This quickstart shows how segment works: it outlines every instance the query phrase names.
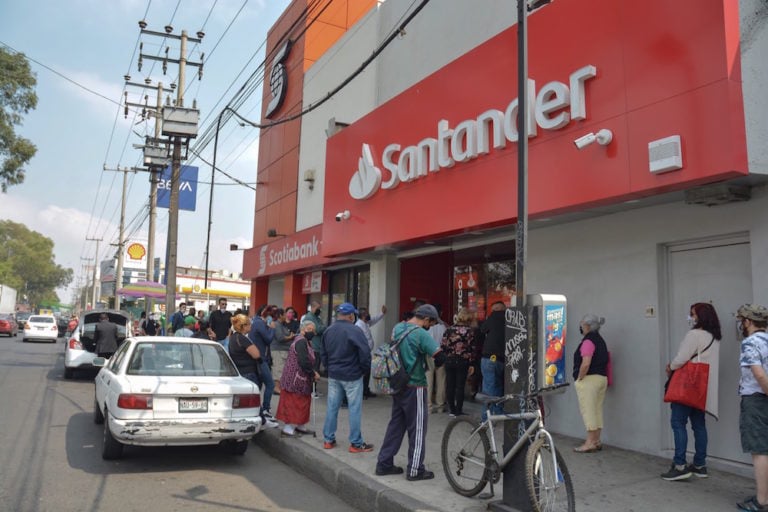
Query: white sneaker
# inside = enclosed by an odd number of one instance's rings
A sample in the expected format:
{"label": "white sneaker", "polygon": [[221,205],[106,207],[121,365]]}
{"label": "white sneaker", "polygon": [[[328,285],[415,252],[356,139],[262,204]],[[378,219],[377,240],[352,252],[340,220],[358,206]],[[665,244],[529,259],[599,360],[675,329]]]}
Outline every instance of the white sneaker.
{"label": "white sneaker", "polygon": [[269,419],[265,419],[264,426],[267,428],[275,428],[279,427],[279,423],[276,421]]}

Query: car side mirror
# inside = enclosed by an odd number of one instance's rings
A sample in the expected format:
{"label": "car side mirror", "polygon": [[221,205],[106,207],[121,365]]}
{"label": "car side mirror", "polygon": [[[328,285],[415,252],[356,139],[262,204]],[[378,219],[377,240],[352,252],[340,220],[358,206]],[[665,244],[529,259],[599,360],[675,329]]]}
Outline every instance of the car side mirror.
{"label": "car side mirror", "polygon": [[100,368],[105,366],[107,362],[107,359],[103,357],[97,357],[93,359],[92,364],[94,367],[98,367]]}

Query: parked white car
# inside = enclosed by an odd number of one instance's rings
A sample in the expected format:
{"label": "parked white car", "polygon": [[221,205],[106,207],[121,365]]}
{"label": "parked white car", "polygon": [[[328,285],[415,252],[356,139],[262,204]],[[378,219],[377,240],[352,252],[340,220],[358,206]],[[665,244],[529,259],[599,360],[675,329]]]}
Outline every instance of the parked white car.
{"label": "parked white car", "polygon": [[30,340],[42,340],[56,343],[58,336],[58,328],[56,318],[52,315],[32,315],[25,321],[22,341],[26,342]]}
{"label": "parked white car", "polygon": [[262,425],[259,388],[251,381],[241,376],[223,347],[217,342],[199,339],[172,337],[144,336],[126,339],[109,361],[97,356],[92,364],[102,367],[95,379],[94,423],[104,425],[102,458],[111,459],[122,457],[124,445],[159,446],[221,444],[233,454],[241,455],[246,452],[251,437],[260,431]]}
{"label": "parked white car", "polygon": [[107,313],[109,321],[116,324],[118,329],[118,346],[126,338],[132,335],[130,313],[114,310],[92,310],[82,314],[79,323],[74,332],[71,333],[65,345],[64,362],[64,377],[69,380],[74,376],[74,372],[79,369],[93,369],[93,360],[96,356],[94,334],[96,325],[99,321],[101,313]]}

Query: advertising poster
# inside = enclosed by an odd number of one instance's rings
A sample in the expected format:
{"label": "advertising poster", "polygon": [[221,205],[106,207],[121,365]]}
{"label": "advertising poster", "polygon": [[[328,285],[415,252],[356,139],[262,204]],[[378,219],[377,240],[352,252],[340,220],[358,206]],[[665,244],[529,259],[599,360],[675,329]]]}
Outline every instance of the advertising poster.
{"label": "advertising poster", "polygon": [[470,265],[454,267],[454,293],[455,307],[454,311],[457,312],[462,308],[466,308],[477,312],[478,320],[484,319],[484,298],[479,293],[480,288],[479,284],[478,267],[474,267]]}
{"label": "advertising poster", "polygon": [[565,352],[566,326],[565,323],[565,306],[548,304],[544,306],[544,317],[546,341],[544,368],[545,373],[544,384],[546,386],[561,384],[566,383]]}

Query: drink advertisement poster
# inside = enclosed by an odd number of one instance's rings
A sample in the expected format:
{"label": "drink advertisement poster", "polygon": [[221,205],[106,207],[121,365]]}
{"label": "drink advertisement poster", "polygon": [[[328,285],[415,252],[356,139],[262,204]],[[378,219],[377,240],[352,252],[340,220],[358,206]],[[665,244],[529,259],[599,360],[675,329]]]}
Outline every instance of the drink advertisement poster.
{"label": "drink advertisement poster", "polygon": [[544,307],[544,317],[546,341],[546,345],[544,353],[544,368],[545,374],[544,385],[547,386],[562,384],[566,382],[567,377],[565,365],[565,342],[566,338],[565,311],[565,305],[550,305]]}

